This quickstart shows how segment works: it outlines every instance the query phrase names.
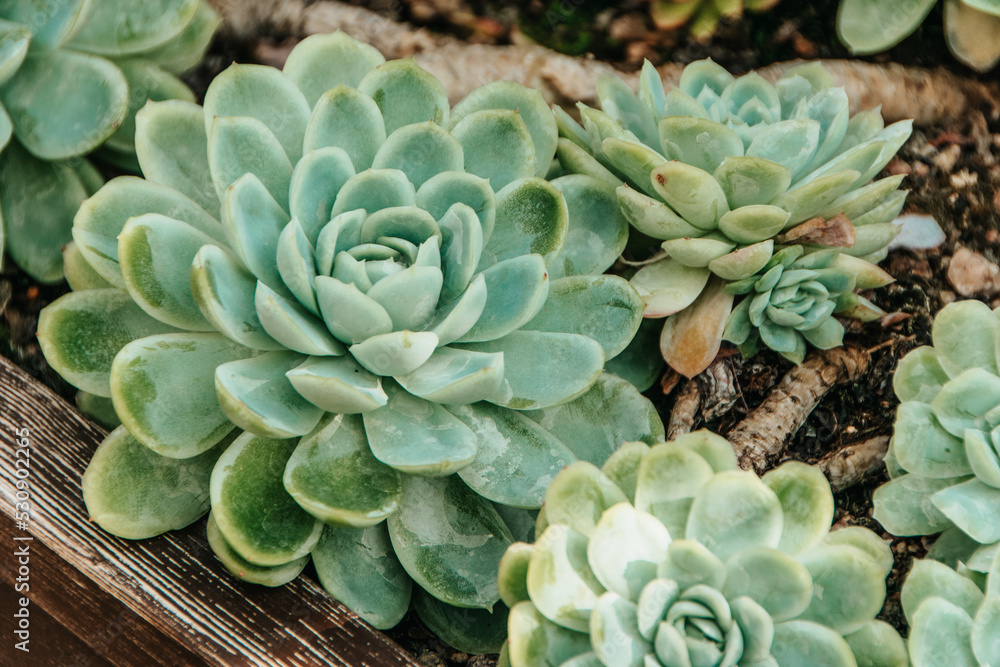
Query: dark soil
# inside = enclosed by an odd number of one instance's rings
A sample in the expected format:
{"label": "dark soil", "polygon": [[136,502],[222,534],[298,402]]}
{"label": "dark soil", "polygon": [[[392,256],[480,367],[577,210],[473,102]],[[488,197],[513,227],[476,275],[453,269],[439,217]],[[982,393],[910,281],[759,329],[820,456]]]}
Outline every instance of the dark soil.
{"label": "dark soil", "polygon": [[[1000,124],[988,123],[976,109],[965,109],[938,127],[919,127],[886,172],[909,174],[904,184],[911,189],[906,211],[933,214],[948,237],[938,249],[923,252],[895,251],[881,264],[897,281],[868,296],[888,313],[903,313],[883,323],[849,326],[846,341],[874,351],[868,370],[857,383],[832,390],[793,437],[786,458],[813,463],[829,451],[879,435],[891,435],[896,399],[891,388],[891,374],[900,357],[914,347],[929,343],[932,315],[958,296],[946,276],[951,256],[962,245],[1000,264]],[[683,62],[709,56],[736,72],[794,57],[847,57],[832,28],[837,0],[798,3],[786,0],[770,13],[727,24],[709,45],[698,44],[685,36],[669,37],[656,32],[648,18],[646,0],[429,0],[390,0],[374,7],[389,17],[418,22],[466,38],[500,43],[530,39],[573,53],[589,53],[632,69],[645,58]],[[68,289],[65,285],[38,286],[9,262],[0,276],[0,351],[71,401],[74,390],[47,366],[34,335],[39,310]],[[761,402],[792,365],[775,354],[766,351],[747,361],[734,354],[725,360],[738,392],[731,409],[717,410],[697,424],[725,434]],[[412,613],[389,635],[429,667],[452,665],[483,667],[495,664],[494,658],[457,653],[437,640]],[[874,60],[924,66],[940,65],[966,76],[970,73],[954,62],[944,48],[938,9],[912,38]],[[905,633],[906,628],[899,601],[899,588],[913,558],[922,556],[932,540],[921,538],[896,539],[892,543],[897,565],[888,579],[889,594],[881,617]],[[838,525],[862,524],[891,539],[871,517],[873,490],[887,480],[884,470],[836,496]],[[255,44],[216,41],[204,63],[187,79],[200,97],[214,75],[234,60],[251,62]],[[667,396],[657,384],[648,394],[667,422],[677,389]],[[997,292],[973,295],[996,307]]]}

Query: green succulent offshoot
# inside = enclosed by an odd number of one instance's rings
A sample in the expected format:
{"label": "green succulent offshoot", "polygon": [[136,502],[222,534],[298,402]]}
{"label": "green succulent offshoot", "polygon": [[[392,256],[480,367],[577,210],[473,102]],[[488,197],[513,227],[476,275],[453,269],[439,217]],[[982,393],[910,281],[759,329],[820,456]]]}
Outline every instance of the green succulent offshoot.
{"label": "green succulent offshoot", "polygon": [[584,174],[544,181],[558,143],[555,121],[539,93],[508,82],[488,83],[450,109],[442,83],[410,60],[385,62],[375,49],[341,34],[311,36],[292,50],[284,69],[235,64],[211,82],[203,107],[184,101],[151,102],[136,115],[136,153],[145,178],[115,178],[84,203],[75,221],[68,268],[74,291],[45,309],[38,337],[50,364],[85,393],[80,403],[107,420],[109,402],[121,424],[101,446],[84,475],[85,500],[94,520],[111,533],[137,539],[189,524],[210,509],[209,542],[226,567],[249,582],[275,586],[295,578],[311,556],[324,588],[378,628],[392,627],[413,603],[429,625],[459,647],[498,650],[482,628],[496,626],[496,565],[507,545],[525,535],[555,473],[578,459],[601,465],[624,440],[661,441],[664,429],[653,407],[631,383],[602,369],[650,382],[630,344],[641,322],[642,301],[625,279],[602,274],[621,253],[628,232],[612,187]]}
{"label": "green succulent offshoot", "polygon": [[819,470],[798,462],[786,463],[760,478],[739,468],[729,442],[704,430],[661,444],[626,443],[601,468],[578,462],[561,472],[551,484],[536,529],[536,542],[511,545],[501,562],[499,583],[504,602],[511,607],[508,640],[500,661],[513,667],[665,667],[686,666],[729,667],[906,666],[906,645],[892,627],[874,618],[882,607],[893,559],[888,545],[871,531],[857,526],[830,532],[835,503],[827,480]]}
{"label": "green succulent offshoot", "polygon": [[901,602],[909,627],[908,647],[912,666],[917,667],[986,667],[1000,663],[1000,551],[995,547],[970,551],[967,544],[943,536],[928,554],[928,559],[915,561],[902,586]]}
{"label": "green succulent offshoot", "polygon": [[[841,42],[854,54],[867,55],[887,50],[912,34],[923,22],[938,0],[841,0],[837,16],[837,31]],[[956,59],[972,69],[983,72],[993,69],[1000,60],[1000,3],[995,0],[944,0],[943,20],[947,46]]]}
{"label": "green succulent offshoot", "polygon": [[744,297],[729,316],[722,338],[738,345],[745,358],[753,356],[761,343],[795,363],[802,363],[808,345],[823,350],[841,346],[845,327],[831,314],[849,309],[861,309],[860,318],[865,319],[878,311],[876,307],[854,293],[856,287],[868,288],[885,284],[888,277],[874,265],[833,250],[827,250],[806,254],[800,245],[780,249],[757,274],[731,283],[724,288],[726,292]]}
{"label": "green succulent offshoot", "polygon": [[0,3],[0,188],[0,263],[5,253],[32,278],[47,284],[64,279],[62,247],[71,241],[70,229],[79,204],[103,185],[103,179],[85,156],[98,148],[100,158],[137,171],[133,141],[135,112],[148,100],[180,99],[194,101],[193,93],[175,75],[199,63],[220,20],[205,0],[42,0]]}
{"label": "green succulent offshoot", "polygon": [[[657,72],[648,62],[640,75],[637,94],[616,77],[605,77],[597,83],[602,112],[580,104],[582,126],[559,109],[555,111],[560,130],[558,157],[565,170],[592,176],[616,188],[621,210],[635,232],[628,248],[640,266],[630,281],[645,301],[645,318],[666,318],[659,345],[665,360],[677,371],[691,377],[704,370],[717,354],[736,295],[748,293],[745,281],[775,267],[775,258],[788,248],[803,255],[799,263],[830,264],[820,270],[854,273],[856,284],[838,297],[834,314],[871,320],[883,313],[872,304],[847,292],[886,284],[892,278],[873,265],[886,256],[886,246],[899,231],[892,222],[904,204],[906,192],[897,189],[903,177],[893,176],[871,182],[911,134],[909,120],[884,127],[878,108],[850,116],[846,93],[819,64],[795,67],[772,85],[755,73],[736,78],[708,59],[687,65],[677,86],[667,93]],[[776,321],[762,340],[793,359],[801,360],[803,337],[779,334]],[[814,337],[825,346],[835,338],[826,307],[816,302],[807,319],[826,333]],[[810,310],[804,293],[783,311]],[[831,259],[833,250],[843,259]]]}
{"label": "green succulent offshoot", "polygon": [[651,0],[651,15],[657,27],[663,30],[676,30],[688,23],[691,35],[698,40],[708,40],[714,35],[720,23],[739,19],[745,9],[757,13],[769,10],[777,4],[779,0]]}
{"label": "green succulent offshoot", "polygon": [[936,317],[932,329],[932,346],[919,347],[902,358],[893,379],[896,395],[900,399],[887,464],[892,480],[876,490],[874,515],[889,532],[898,535],[930,535],[954,529],[962,532],[980,546],[1000,543],[1000,376],[995,338],[1000,330],[1000,315],[979,301],[962,301],[947,305]]}

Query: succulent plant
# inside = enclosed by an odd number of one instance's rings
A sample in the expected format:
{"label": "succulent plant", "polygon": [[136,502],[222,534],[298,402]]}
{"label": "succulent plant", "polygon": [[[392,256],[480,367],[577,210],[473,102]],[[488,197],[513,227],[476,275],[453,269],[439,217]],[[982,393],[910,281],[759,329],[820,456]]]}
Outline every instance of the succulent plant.
{"label": "succulent plant", "polygon": [[104,184],[99,172],[82,156],[103,145],[105,159],[127,165],[134,162],[134,115],[147,99],[193,99],[193,93],[173,75],[190,68],[200,60],[220,19],[205,0],[39,0],[30,2],[3,2],[0,7],[0,191],[0,262],[5,248],[13,260],[39,282],[57,282],[63,278],[61,248],[70,241],[70,227],[80,202]]}
{"label": "succulent plant", "polygon": [[760,341],[795,363],[803,362],[807,343],[819,349],[830,349],[843,343],[844,326],[831,316],[836,310],[844,311],[842,303],[852,307],[859,299],[853,291],[859,282],[868,287],[884,284],[881,270],[862,260],[830,250],[804,254],[803,246],[795,245],[779,250],[757,274],[729,284],[724,290],[728,293],[745,296],[729,317],[723,339],[739,345],[744,357],[749,357],[756,353]]}
{"label": "succulent plant", "polygon": [[[756,275],[783,246],[801,245],[807,253],[830,248],[865,261],[851,261],[849,270],[865,274],[859,283],[883,283],[892,279],[871,264],[886,256],[886,246],[899,230],[891,223],[904,204],[906,193],[897,189],[903,177],[893,176],[869,183],[910,135],[912,123],[904,120],[884,128],[878,108],[850,116],[846,94],[820,65],[794,67],[773,86],[754,72],[736,79],[710,59],[687,65],[677,86],[666,94],[658,73],[648,62],[641,71],[638,95],[616,77],[604,77],[597,86],[603,112],[580,105],[583,127],[556,109],[561,134],[558,155],[565,170],[589,175],[616,187],[622,211],[634,229],[630,245],[642,265],[631,280],[646,302],[645,318],[666,318],[660,350],[674,369],[690,377],[704,369],[715,357],[733,301],[724,284]],[[863,300],[845,296],[837,311],[848,316],[875,317],[881,312]],[[640,254],[656,251],[646,260]]]}
{"label": "succulent plant", "polygon": [[[891,48],[913,33],[919,27],[938,0],[841,0],[837,17],[837,29],[840,40],[853,54],[864,55],[876,53]],[[982,72],[993,69],[1000,60],[1000,4],[992,0],[944,0],[943,17],[946,42],[951,53],[966,66]]]}
{"label": "succulent plant", "polygon": [[673,30],[690,23],[689,31],[696,40],[707,40],[716,32],[720,21],[738,19],[745,9],[755,12],[767,11],[777,4],[779,0],[651,0],[651,15],[658,28],[665,30]]}
{"label": "succulent plant", "polygon": [[909,627],[908,647],[912,666],[917,667],[989,667],[1000,663],[1000,551],[995,547],[978,547],[972,551],[961,549],[956,553],[954,542],[946,553],[934,554],[937,543],[928,555],[947,556],[941,561],[934,559],[916,560],[902,587],[901,601]]}
{"label": "succulent plant", "polygon": [[947,304],[936,317],[932,329],[932,346],[919,347],[902,358],[892,381],[899,401],[887,465],[892,480],[878,489],[874,496],[874,515],[890,533],[903,536],[933,534],[956,527],[981,545],[1000,542],[1000,376],[995,338],[1000,328],[998,314],[981,302],[970,300]]}
{"label": "succulent plant", "polygon": [[550,484],[536,530],[536,544],[513,544],[501,561],[499,582],[504,601],[511,607],[506,658],[513,667],[570,666],[764,666],[797,667],[907,664],[904,642],[892,627],[874,619],[885,601],[885,579],[894,562],[888,545],[870,530],[856,526],[830,532],[835,505],[828,481],[817,469],[798,462],[786,463],[762,477],[738,469],[731,445],[721,437],[702,430],[654,447],[627,442],[599,469],[588,463],[571,464]]}
{"label": "succulent plant", "polygon": [[145,178],[115,178],[84,204],[75,220],[71,283],[82,287],[50,305],[40,318],[39,339],[50,364],[89,396],[108,397],[122,425],[98,449],[84,476],[84,498],[95,521],[114,534],[140,539],[191,523],[210,507],[209,540],[227,568],[250,581],[277,586],[297,576],[311,555],[326,589],[379,628],[395,625],[409,606],[412,579],[429,623],[492,608],[498,600],[495,563],[542,503],[545,487],[560,468],[579,459],[602,463],[624,439],[662,440],[662,422],[633,385],[601,369],[628,346],[641,321],[641,300],[625,279],[603,275],[625,244],[627,225],[619,216],[613,189],[586,175],[544,180],[556,148],[556,121],[538,93],[509,82],[488,83],[450,109],[441,83],[411,60],[385,62],[376,50],[341,34],[311,36],[292,50],[284,69],[234,64],[210,84],[203,108],[181,100],[147,104],[137,115],[136,150]]}

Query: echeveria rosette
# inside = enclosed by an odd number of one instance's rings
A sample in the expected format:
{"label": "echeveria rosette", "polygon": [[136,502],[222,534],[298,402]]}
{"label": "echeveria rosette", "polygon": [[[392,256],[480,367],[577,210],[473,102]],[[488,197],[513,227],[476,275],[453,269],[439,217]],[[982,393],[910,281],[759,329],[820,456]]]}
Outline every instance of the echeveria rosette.
{"label": "echeveria rosette", "polygon": [[928,554],[928,559],[915,561],[901,589],[901,602],[909,627],[908,647],[912,666],[917,667],[991,667],[1000,663],[1000,550],[994,547],[961,548],[955,540],[947,540],[953,544],[947,550],[939,550],[937,542]]}
{"label": "echeveria rosette", "polygon": [[[600,275],[620,253],[628,235],[612,188],[584,175],[544,180],[556,148],[556,124],[539,93],[508,82],[487,84],[450,109],[442,84],[410,60],[385,62],[377,51],[341,34],[310,36],[292,51],[284,69],[235,64],[211,83],[203,107],[181,101],[150,103],[137,114],[136,150],[145,178],[116,178],[84,203],[75,221],[72,284],[80,288],[45,309],[38,336],[50,363],[98,407],[110,402],[122,425],[101,446],[84,476],[85,501],[96,522],[115,534],[138,539],[191,523],[210,507],[209,542],[229,569],[249,581],[277,586],[295,577],[311,555],[325,588],[377,627],[391,627],[406,613],[415,580],[414,605],[431,627],[482,627],[497,601],[496,564],[505,548],[531,524],[548,483],[563,466],[580,459],[600,464],[625,440],[658,441],[664,430],[652,406],[631,383],[602,371],[605,361],[623,353],[641,323],[642,301],[624,278]],[[476,631],[449,639],[466,647]]]}
{"label": "echeveria rosette", "polygon": [[895,392],[900,401],[887,462],[892,480],[878,489],[874,496],[874,515],[890,533],[901,536],[934,534],[956,528],[983,546],[1000,542],[1000,382],[996,341],[1000,325],[1000,317],[985,304],[971,300],[948,304],[937,314],[932,329],[932,346],[919,347],[902,358],[893,379]]}
{"label": "echeveria rosette", "polygon": [[651,15],[658,28],[665,30],[674,30],[688,23],[690,33],[695,39],[704,40],[710,39],[717,29],[720,21],[729,21],[739,18],[745,9],[755,12],[767,11],[777,4],[779,0],[651,0]]}
{"label": "echeveria rosette", "polygon": [[0,192],[0,263],[5,249],[15,263],[40,282],[53,283],[63,279],[62,247],[70,242],[71,223],[80,203],[104,184],[100,173],[82,156],[100,148],[105,158],[127,166],[135,163],[133,140],[135,112],[149,99],[194,99],[190,90],[174,75],[198,64],[220,20],[205,0],[40,0],[0,3]]}
{"label": "echeveria rosette", "polygon": [[877,308],[854,293],[856,287],[872,288],[890,283],[892,278],[876,266],[859,259],[830,250],[804,254],[803,246],[789,246],[777,252],[756,275],[726,285],[725,292],[744,297],[728,317],[723,339],[738,345],[744,357],[748,358],[757,352],[760,342],[797,364],[803,361],[808,345],[824,350],[841,346],[845,329],[832,313],[861,305],[865,310],[878,312]]}
{"label": "echeveria rosette", "polygon": [[[909,36],[919,27],[938,0],[841,0],[837,17],[837,31],[841,42],[854,54],[867,55],[887,50]],[[944,0],[943,17],[946,42],[951,53],[966,66],[982,72],[993,69],[1000,60],[1000,3],[995,0]]]}
{"label": "echeveria rosette", "polygon": [[511,608],[506,658],[513,667],[588,667],[761,666],[798,667],[906,664],[906,646],[893,628],[874,618],[882,607],[893,559],[888,545],[869,529],[852,527],[830,532],[835,507],[829,485],[821,471],[797,462],[786,463],[762,477],[739,470],[730,444],[720,437],[703,430],[654,447],[627,442],[600,469],[585,463],[574,463],[556,477],[547,493],[534,544],[514,544],[501,560],[500,585],[504,600]]}
{"label": "echeveria rosette", "polygon": [[[820,242],[838,243],[840,252],[873,263],[883,258],[898,229],[892,222],[904,204],[906,193],[898,190],[902,175],[871,182],[910,135],[912,123],[908,120],[884,127],[878,108],[850,116],[847,96],[820,65],[797,66],[772,85],[754,72],[737,79],[709,59],[687,65],[677,86],[666,93],[657,71],[647,63],[640,76],[637,95],[616,77],[605,77],[597,84],[603,112],[580,105],[583,127],[556,108],[560,129],[559,158],[565,170],[593,176],[617,188],[621,210],[634,229],[630,244],[637,259],[653,251],[631,280],[646,303],[645,318],[666,318],[660,350],[674,369],[691,377],[705,368],[715,357],[733,302],[724,285],[757,274],[783,245],[804,244],[807,251],[821,250]],[[807,232],[836,224],[847,227],[828,237]],[[864,309],[855,302],[849,314],[860,315]]]}

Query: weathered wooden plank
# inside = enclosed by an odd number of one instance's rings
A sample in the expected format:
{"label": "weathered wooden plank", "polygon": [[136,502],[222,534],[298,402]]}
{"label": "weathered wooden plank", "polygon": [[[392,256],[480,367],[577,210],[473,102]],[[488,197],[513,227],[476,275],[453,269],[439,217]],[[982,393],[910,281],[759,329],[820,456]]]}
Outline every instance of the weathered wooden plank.
{"label": "weathered wooden plank", "polygon": [[[14,641],[5,641],[0,650],[0,665],[76,667],[101,667],[110,664],[104,656],[113,656],[116,667],[147,667],[154,664],[182,665],[186,667],[205,667],[206,663],[165,635],[100,587],[38,540],[32,540],[28,545],[30,553],[29,581],[17,583],[17,567],[0,568],[0,599],[4,600],[3,638],[12,637],[13,626],[18,621],[11,615],[19,606],[18,599],[29,593],[30,640],[27,653],[15,650]],[[14,519],[0,513],[0,544],[18,546],[26,543],[13,539],[24,532],[15,529]],[[15,590],[15,585],[28,584],[28,590]]]}
{"label": "weathered wooden plank", "polygon": [[[0,356],[0,513],[15,517],[15,442],[18,429],[29,428],[30,451],[30,519],[27,533],[15,526],[14,535],[28,535],[80,573],[167,639],[209,665],[287,667],[326,665],[350,667],[416,666],[415,661],[401,648],[327,595],[311,580],[303,576],[285,587],[270,589],[239,582],[224,570],[205,542],[203,521],[187,529],[153,539],[134,542],[110,536],[88,520],[80,488],[81,474],[105,432],[74,411],[70,405]],[[0,536],[4,562],[8,561],[12,537]],[[58,612],[29,596],[65,626]],[[148,645],[141,650],[155,650],[155,636],[151,631]],[[37,581],[56,588],[64,583]],[[91,638],[77,635],[92,646]],[[86,626],[74,629],[86,635]]]}
{"label": "weathered wooden plank", "polygon": [[[40,607],[36,607],[32,610],[31,623],[32,635],[46,638],[45,643],[36,644],[32,642],[30,652],[26,654],[15,649],[13,643],[18,638],[8,641],[7,637],[13,637],[11,627],[16,624],[16,619],[6,618],[0,621],[2,642],[0,646],[0,665],[13,665],[28,667],[115,667]],[[20,593],[5,584],[0,586],[0,610],[15,610]],[[8,518],[0,515],[0,522]]]}

